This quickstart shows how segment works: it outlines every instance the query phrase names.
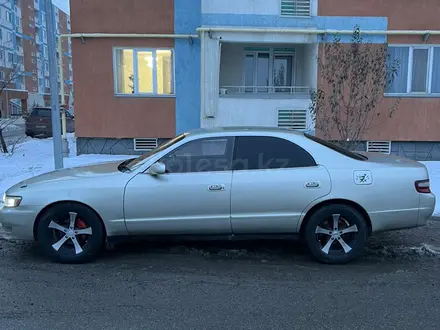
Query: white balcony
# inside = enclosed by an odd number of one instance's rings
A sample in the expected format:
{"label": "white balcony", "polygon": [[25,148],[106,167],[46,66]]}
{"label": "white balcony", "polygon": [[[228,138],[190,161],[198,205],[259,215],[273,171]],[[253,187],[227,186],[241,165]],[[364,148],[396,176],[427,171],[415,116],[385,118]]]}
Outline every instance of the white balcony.
{"label": "white balcony", "polygon": [[[312,43],[284,44],[275,43],[257,44],[223,42],[221,46],[218,78],[218,87],[210,89],[205,84],[205,105],[202,122],[202,127],[229,126],[281,126],[286,127],[286,121],[282,122],[284,117],[289,116],[295,119],[291,123],[292,128],[301,129],[309,129],[312,124],[308,109],[310,104],[310,92],[316,88],[317,80],[317,64],[316,60],[317,44]],[[211,48],[206,50],[205,63],[205,75],[209,75],[205,81],[212,77],[212,72],[208,71],[212,63],[209,59]],[[301,122],[294,121],[301,117]]]}

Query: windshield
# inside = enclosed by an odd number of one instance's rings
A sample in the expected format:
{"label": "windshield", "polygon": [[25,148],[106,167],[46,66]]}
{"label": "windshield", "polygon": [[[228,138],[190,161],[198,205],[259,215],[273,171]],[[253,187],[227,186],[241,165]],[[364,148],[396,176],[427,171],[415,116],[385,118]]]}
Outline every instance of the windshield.
{"label": "windshield", "polygon": [[350,151],[336,144],[321,139],[309,134],[305,133],[304,136],[324,146],[344,155],[353,159],[360,160],[368,160],[368,157],[365,156],[361,154]]}
{"label": "windshield", "polygon": [[162,151],[166,149],[176,143],[182,140],[186,137],[186,134],[181,134],[152,150],[138,157],[133,159],[124,166],[130,170],[133,170],[138,167],[143,163],[143,161],[157,153]]}

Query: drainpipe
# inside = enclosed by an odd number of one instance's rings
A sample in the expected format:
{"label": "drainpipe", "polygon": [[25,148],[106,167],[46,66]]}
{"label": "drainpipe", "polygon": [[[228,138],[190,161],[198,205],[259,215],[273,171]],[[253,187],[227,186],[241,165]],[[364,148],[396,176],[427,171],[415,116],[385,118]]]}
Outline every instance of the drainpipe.
{"label": "drainpipe", "polygon": [[[283,33],[312,34],[344,34],[349,35],[353,33],[353,30],[345,30],[323,29],[291,29],[283,28],[285,29],[276,28],[272,29],[260,28],[246,28],[224,27],[200,27],[202,28],[197,28],[197,32],[242,32],[265,33]],[[360,30],[361,34],[370,35],[436,35],[440,35],[440,30]]]}
{"label": "drainpipe", "polygon": [[[201,111],[204,115],[205,113],[205,32],[202,32],[201,35]],[[203,115],[203,119],[207,116]]]}

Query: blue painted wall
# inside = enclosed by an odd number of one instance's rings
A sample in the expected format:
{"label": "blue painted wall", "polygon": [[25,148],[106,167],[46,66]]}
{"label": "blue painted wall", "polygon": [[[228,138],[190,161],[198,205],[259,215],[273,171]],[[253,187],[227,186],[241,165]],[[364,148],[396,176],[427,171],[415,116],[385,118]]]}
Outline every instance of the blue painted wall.
{"label": "blue painted wall", "polygon": [[[316,16],[309,18],[288,18],[275,15],[260,15],[226,14],[202,14],[202,25],[207,26],[243,26],[261,28],[306,28],[327,29],[352,30],[357,24],[363,30],[387,30],[388,22],[388,17],[376,17],[326,16]],[[386,41],[386,35],[371,36],[365,35],[364,40],[376,43],[382,43]],[[341,36],[341,42],[347,42],[350,40],[350,36]],[[333,36],[328,35],[325,41],[332,41]]]}
{"label": "blue painted wall", "polygon": [[[201,113],[201,51],[200,38],[192,39],[192,44],[186,39],[175,39],[175,71],[176,101],[176,133],[179,134],[186,131],[200,127]],[[196,29],[201,26],[201,0],[175,0],[174,22],[176,34],[196,34]]]}

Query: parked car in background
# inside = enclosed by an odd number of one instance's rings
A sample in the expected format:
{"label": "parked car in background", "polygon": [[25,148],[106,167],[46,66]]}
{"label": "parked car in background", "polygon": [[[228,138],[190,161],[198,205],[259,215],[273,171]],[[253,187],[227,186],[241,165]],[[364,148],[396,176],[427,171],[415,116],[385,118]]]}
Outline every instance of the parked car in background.
{"label": "parked car in background", "polygon": [[[25,119],[25,132],[27,136],[34,137],[52,137],[52,112],[50,107],[34,107],[30,113]],[[75,132],[74,117],[69,110],[66,110],[66,128],[68,133]],[[59,116],[61,117],[62,110]]]}
{"label": "parked car in background", "polygon": [[0,211],[0,221],[6,233],[17,239],[36,240],[46,254],[60,262],[78,263],[94,259],[105,243],[124,236],[184,235],[223,236],[228,238],[247,237],[292,237],[299,234],[315,258],[323,263],[342,264],[361,256],[368,237],[376,232],[424,226],[433,213],[436,199],[430,190],[428,172],[423,164],[407,159],[375,153],[354,153],[310,135],[290,130],[261,128],[223,128],[202,130],[180,135],[148,153],[137,158],[60,170],[40,175],[17,184],[6,191]]}

